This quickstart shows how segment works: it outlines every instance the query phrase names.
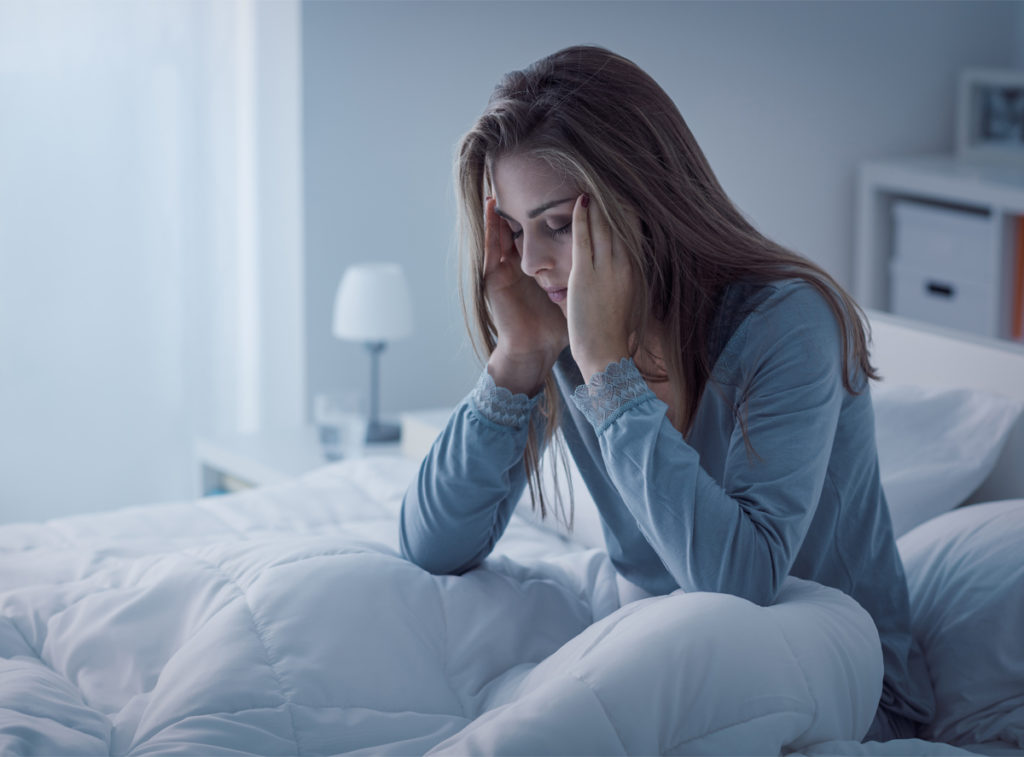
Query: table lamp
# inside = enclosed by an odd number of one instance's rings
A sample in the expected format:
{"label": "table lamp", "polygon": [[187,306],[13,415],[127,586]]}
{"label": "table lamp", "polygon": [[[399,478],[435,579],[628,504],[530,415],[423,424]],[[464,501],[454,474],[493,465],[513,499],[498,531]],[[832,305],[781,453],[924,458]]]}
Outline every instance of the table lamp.
{"label": "table lamp", "polygon": [[412,316],[409,289],[401,266],[393,263],[360,263],[347,268],[339,284],[334,301],[333,332],[338,339],[363,342],[369,351],[371,359],[370,398],[366,441],[369,443],[395,441],[401,436],[398,424],[382,422],[379,417],[379,357],[387,343],[408,336],[412,330]]}

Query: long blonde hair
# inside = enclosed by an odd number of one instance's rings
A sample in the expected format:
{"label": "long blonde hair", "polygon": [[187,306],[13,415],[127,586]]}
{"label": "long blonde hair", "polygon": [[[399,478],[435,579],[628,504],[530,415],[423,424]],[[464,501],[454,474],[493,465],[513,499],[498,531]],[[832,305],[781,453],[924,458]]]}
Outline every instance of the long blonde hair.
{"label": "long blonde hair", "polygon": [[[821,293],[837,319],[843,350],[843,385],[855,393],[855,375],[877,378],[868,353],[869,334],[861,308],[822,267],[760,235],[729,200],[675,104],[659,85],[632,61],[597,46],[574,46],[549,55],[524,69],[506,74],[495,88],[484,112],[460,142],[455,169],[460,208],[461,294],[464,312],[478,351],[489,357],[498,338],[485,296],[483,276],[484,197],[494,191],[489,187],[492,163],[504,154],[527,153],[544,159],[584,189],[609,220],[611,228],[629,254],[636,282],[633,308],[637,345],[644,345],[653,317],[664,327],[658,330],[665,375],[673,394],[677,416],[672,422],[687,434],[713,367],[709,343],[720,295],[733,282],[762,283],[790,278],[801,278]],[[524,459],[534,505],[546,513],[539,473],[539,445],[550,441],[559,421],[559,403],[553,377],[548,375],[542,408],[546,423],[543,440],[531,430]]]}

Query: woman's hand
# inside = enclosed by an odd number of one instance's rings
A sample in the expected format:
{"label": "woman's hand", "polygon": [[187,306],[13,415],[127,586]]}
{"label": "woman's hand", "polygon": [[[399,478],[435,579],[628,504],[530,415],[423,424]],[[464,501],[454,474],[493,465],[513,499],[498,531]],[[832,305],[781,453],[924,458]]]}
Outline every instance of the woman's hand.
{"label": "woman's hand", "polygon": [[570,349],[587,383],[593,375],[604,370],[609,364],[629,355],[629,339],[633,330],[630,323],[633,293],[633,278],[631,266],[620,239],[614,238],[607,220],[597,207],[590,204],[586,194],[578,198],[573,210],[572,243],[572,266],[568,284],[567,313]]}
{"label": "woman's hand", "polygon": [[520,255],[514,244],[509,226],[496,212],[496,200],[488,197],[485,203],[484,286],[492,317],[498,333],[497,344],[488,364],[488,369],[496,384],[516,393],[535,394],[557,357],[569,342],[565,317],[540,286],[522,270]]}

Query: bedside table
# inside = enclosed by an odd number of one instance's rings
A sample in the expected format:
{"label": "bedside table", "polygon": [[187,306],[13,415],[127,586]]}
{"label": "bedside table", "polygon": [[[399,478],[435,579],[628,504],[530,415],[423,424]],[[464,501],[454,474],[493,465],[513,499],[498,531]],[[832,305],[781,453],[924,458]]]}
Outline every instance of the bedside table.
{"label": "bedside table", "polygon": [[[225,493],[282,482],[296,477],[330,463],[324,456],[316,427],[305,426],[246,434],[236,434],[196,439],[194,450],[198,467],[200,496]],[[367,444],[364,450],[364,456],[401,454],[401,445],[397,443]]]}
{"label": "bedside table", "polygon": [[400,442],[402,454],[410,459],[421,460],[426,456],[438,435],[445,429],[454,408],[448,407],[406,412],[400,414],[401,438]]}

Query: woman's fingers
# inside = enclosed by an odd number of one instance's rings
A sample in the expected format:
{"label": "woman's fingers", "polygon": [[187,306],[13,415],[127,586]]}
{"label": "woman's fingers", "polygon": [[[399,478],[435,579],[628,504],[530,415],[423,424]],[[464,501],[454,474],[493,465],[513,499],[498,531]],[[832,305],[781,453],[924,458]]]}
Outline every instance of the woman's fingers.
{"label": "woman's fingers", "polygon": [[514,247],[511,236],[511,231],[506,222],[496,212],[496,199],[488,196],[485,200],[485,250],[484,267],[485,275],[507,261],[510,253],[514,253]]}
{"label": "woman's fingers", "polygon": [[491,197],[484,199],[483,212],[483,276],[485,277],[504,261],[505,240],[503,239],[504,225],[495,209],[498,201]]}
{"label": "woman's fingers", "polygon": [[585,194],[578,197],[573,208],[572,227],[572,265],[574,270],[578,266],[587,266],[588,270],[594,267],[594,254],[591,239],[589,223],[589,198]]}
{"label": "woman's fingers", "polygon": [[590,204],[589,195],[580,195],[573,209],[573,265],[580,263],[588,264],[594,270],[603,270],[612,262],[613,242],[610,224],[599,208]]}
{"label": "woman's fingers", "polygon": [[593,253],[593,262],[595,269],[605,269],[611,261],[613,250],[612,234],[609,222],[599,208],[594,207],[588,214],[589,228]]}
{"label": "woman's fingers", "polygon": [[499,263],[505,263],[510,251],[513,246],[511,236],[511,230],[506,222],[495,214],[495,219],[498,226],[499,250]]}
{"label": "woman's fingers", "polygon": [[488,196],[485,200],[485,230],[483,271],[485,278],[500,261],[500,236],[499,227],[497,223],[497,216],[494,209],[495,199]]}

